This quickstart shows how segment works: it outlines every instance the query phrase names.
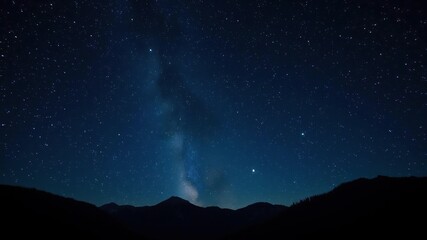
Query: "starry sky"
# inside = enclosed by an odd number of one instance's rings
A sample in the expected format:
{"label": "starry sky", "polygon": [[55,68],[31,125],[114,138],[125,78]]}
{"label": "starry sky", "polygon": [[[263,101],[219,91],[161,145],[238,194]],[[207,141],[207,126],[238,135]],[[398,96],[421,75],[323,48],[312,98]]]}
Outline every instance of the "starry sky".
{"label": "starry sky", "polygon": [[96,204],[115,202],[120,204],[153,205],[173,195],[179,196],[201,206],[215,205],[231,208],[239,208],[254,202],[263,201],[288,205],[311,195],[328,191],[338,184],[361,177],[388,176],[427,176],[427,9],[423,1],[319,0],[313,1],[219,0],[115,0],[97,1],[9,0],[0,2],[0,183],[32,187]]}

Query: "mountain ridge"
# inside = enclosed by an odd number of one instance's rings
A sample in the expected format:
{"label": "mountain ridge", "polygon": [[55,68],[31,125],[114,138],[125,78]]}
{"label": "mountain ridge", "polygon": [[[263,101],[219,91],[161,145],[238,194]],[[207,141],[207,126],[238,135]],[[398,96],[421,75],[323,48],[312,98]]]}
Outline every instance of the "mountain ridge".
{"label": "mountain ridge", "polygon": [[[126,205],[121,206],[114,203],[110,203],[98,207],[118,219],[125,225],[129,226],[134,231],[140,234],[144,234],[150,237],[163,239],[174,238],[199,239],[217,239],[226,236],[226,235],[264,221],[287,209],[287,206],[269,204],[260,202],[249,205],[243,208],[234,210],[215,206],[202,207],[195,205],[184,199],[173,196],[153,206],[144,206],[138,207]],[[167,226],[168,231],[162,231],[163,226]]]}
{"label": "mountain ridge", "polygon": [[110,203],[97,207],[91,204],[62,197],[43,191],[14,186],[0,185],[0,210],[6,222],[4,226],[6,233],[20,227],[26,231],[18,231],[18,236],[30,232],[35,236],[51,238],[64,235],[76,237],[89,236],[95,238],[118,237],[124,239],[146,238],[153,239],[266,239],[274,239],[274,235],[288,239],[303,239],[317,237],[328,237],[328,239],[341,239],[351,233],[350,238],[383,237],[407,236],[414,237],[422,233],[424,226],[422,219],[427,213],[427,177],[404,177],[400,178],[380,176],[372,179],[361,178],[341,184],[328,192],[307,198],[289,207],[262,202],[255,203],[239,209],[234,210],[212,206],[208,207],[200,207],[178,197],[171,197],[155,205],[138,207]]}
{"label": "mountain ridge", "polygon": [[[392,177],[378,176],[372,179],[362,178],[341,184],[329,192],[309,197],[291,206],[286,212],[255,227],[233,235],[228,239],[260,239],[266,236],[284,236],[282,229],[286,229],[286,239],[307,239],[316,238],[341,239],[345,236],[350,239],[377,238],[389,237],[393,239],[397,236],[413,238],[422,234],[424,227],[424,222],[417,219],[422,219],[427,213],[427,177]],[[352,233],[349,237],[348,233]],[[275,237],[269,239],[276,239]]]}
{"label": "mountain ridge", "polygon": [[138,206],[126,204],[121,205],[114,202],[111,202],[97,206],[100,208],[104,208],[129,207],[139,208],[152,207],[159,206],[190,205],[200,208],[209,208],[222,209],[235,211],[253,207],[260,206],[272,206],[285,207],[289,207],[289,206],[281,204],[274,204],[267,202],[258,202],[252,203],[240,208],[234,209],[212,205],[206,206],[201,206],[194,204],[187,200],[183,198],[176,196],[172,196],[156,204],[152,205],[144,205]]}
{"label": "mountain ridge", "polygon": [[0,185],[0,211],[2,214],[2,234],[16,238],[27,238],[29,233],[33,237],[41,237],[49,239],[57,239],[61,236],[69,238],[79,238],[83,236],[93,238],[108,238],[145,239],[131,231],[114,218],[104,212],[92,204],[52,194],[44,191],[16,186]]}

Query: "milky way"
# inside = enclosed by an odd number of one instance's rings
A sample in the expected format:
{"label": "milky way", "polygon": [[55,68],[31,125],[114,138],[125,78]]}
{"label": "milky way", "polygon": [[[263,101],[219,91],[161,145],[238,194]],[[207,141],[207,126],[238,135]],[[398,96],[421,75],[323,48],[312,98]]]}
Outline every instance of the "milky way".
{"label": "milky way", "polygon": [[[167,157],[176,164],[176,171],[179,173],[177,179],[179,194],[195,203],[198,203],[200,191],[204,190],[205,183],[204,164],[204,157],[202,152],[200,146],[208,144],[212,137],[215,126],[215,119],[201,100],[189,90],[179,71],[179,64],[172,62],[173,57],[166,56],[164,53],[159,55],[161,60],[157,62],[159,66],[154,66],[159,75],[153,79],[155,85],[153,89],[156,101],[152,103],[158,114],[152,113],[159,117],[154,121],[161,121],[161,126],[159,130],[163,135],[164,133],[166,148],[171,155]],[[210,191],[209,186],[206,190]]]}

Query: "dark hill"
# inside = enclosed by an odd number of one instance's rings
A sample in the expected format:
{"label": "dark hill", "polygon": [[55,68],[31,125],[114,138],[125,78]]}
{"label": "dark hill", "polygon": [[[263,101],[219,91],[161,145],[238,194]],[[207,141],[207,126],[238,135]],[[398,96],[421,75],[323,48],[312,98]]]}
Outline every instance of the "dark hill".
{"label": "dark hill", "polygon": [[155,206],[160,208],[163,207],[193,207],[191,203],[188,201],[178,197],[174,196],[173,196],[168,199],[159,203],[160,204],[155,205]]}
{"label": "dark hill", "polygon": [[425,234],[427,210],[427,178],[393,178],[380,176],[374,179],[361,179],[340,185],[329,193],[308,198],[292,206],[283,214],[274,219],[243,232],[239,235],[234,235],[229,239],[311,239],[315,238],[326,239],[351,239],[392,238],[401,237],[405,239],[414,239]]}
{"label": "dark hill", "polygon": [[38,190],[12,186],[0,185],[0,211],[2,220],[1,227],[3,236],[9,236],[14,239],[19,239],[29,237],[37,239],[59,239],[63,238],[78,239],[109,239],[113,238],[120,239],[142,239],[136,235],[132,233],[120,223],[104,212],[93,205],[71,199],[58,196]]}
{"label": "dark hill", "polygon": [[115,204],[109,204],[99,207],[118,219],[135,231],[139,233],[143,233],[147,236],[155,238],[164,239],[217,239],[242,229],[262,222],[275,216],[284,211],[286,207],[278,205],[273,205],[266,203],[262,203],[254,204],[238,210],[223,209],[218,207],[210,207],[204,208],[196,206],[187,201],[177,197],[172,197],[154,206],[148,207],[119,206]]}

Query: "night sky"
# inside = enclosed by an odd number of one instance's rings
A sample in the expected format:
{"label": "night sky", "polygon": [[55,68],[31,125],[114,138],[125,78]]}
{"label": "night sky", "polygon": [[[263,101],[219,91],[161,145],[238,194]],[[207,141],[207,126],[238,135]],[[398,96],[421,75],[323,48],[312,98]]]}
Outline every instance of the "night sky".
{"label": "night sky", "polygon": [[175,194],[201,206],[216,205],[235,209],[260,200],[288,205],[311,195],[326,192],[341,183],[361,177],[388,176],[427,176],[427,9],[421,1],[324,0],[308,1],[119,0],[91,1],[3,0],[0,7],[0,183],[32,187],[99,205],[113,201],[120,204],[153,205]]}

